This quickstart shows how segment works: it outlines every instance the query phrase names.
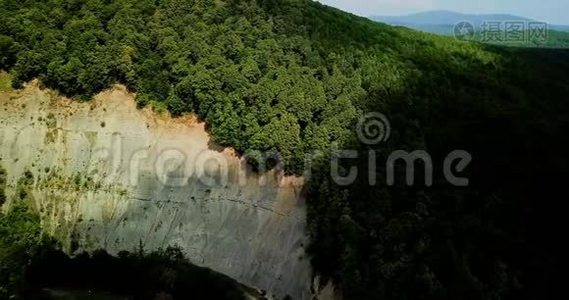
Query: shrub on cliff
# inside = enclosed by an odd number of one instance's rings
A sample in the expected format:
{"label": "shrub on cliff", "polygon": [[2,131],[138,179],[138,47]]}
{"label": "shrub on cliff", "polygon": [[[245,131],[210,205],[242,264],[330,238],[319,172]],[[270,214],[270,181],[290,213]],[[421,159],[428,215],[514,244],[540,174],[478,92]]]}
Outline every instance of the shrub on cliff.
{"label": "shrub on cliff", "polygon": [[7,178],[6,177],[7,175],[5,169],[3,169],[0,165],[0,207],[2,207],[6,201],[6,197],[5,193],[6,183]]}
{"label": "shrub on cliff", "polygon": [[33,256],[42,243],[41,232],[39,217],[30,211],[26,204],[18,201],[10,209],[6,214],[0,213],[0,299],[10,299],[15,296],[19,295],[23,286],[23,280],[26,268],[30,263]]}

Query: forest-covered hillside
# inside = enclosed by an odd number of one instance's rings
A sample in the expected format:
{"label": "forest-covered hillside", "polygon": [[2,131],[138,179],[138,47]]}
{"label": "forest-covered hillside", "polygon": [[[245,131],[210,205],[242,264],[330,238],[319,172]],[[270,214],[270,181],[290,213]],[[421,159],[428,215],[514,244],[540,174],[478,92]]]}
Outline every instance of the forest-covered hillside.
{"label": "forest-covered hillside", "polygon": [[417,80],[422,61],[442,61],[441,68],[466,68],[470,64],[490,65],[498,63],[499,57],[476,46],[431,38],[421,34],[380,25],[307,1],[143,1],[7,1],[2,1],[1,47],[3,55],[1,67],[10,70],[17,85],[34,78],[69,95],[86,98],[116,82],[122,82],[137,93],[141,105],[154,102],[163,103],[174,114],[194,112],[207,121],[218,143],[235,146],[238,150],[278,150],[287,162],[290,170],[301,170],[304,153],[312,149],[323,150],[334,144],[342,145],[351,138],[351,124],[370,99],[378,98],[371,93],[395,93],[411,81]]}
{"label": "forest-covered hillside", "polygon": [[[378,185],[370,186],[366,177],[349,186],[339,186],[330,179],[327,159],[321,159],[307,188],[312,261],[316,272],[335,282],[345,299],[551,299],[562,278],[557,269],[561,257],[562,231],[569,195],[564,186],[569,170],[566,133],[569,129],[569,52],[563,50],[499,48],[379,24],[306,0],[46,0],[0,0],[0,68],[10,72],[15,88],[37,77],[46,86],[83,100],[119,81],[137,94],[139,104],[165,107],[173,114],[195,113],[206,122],[216,142],[244,152],[279,151],[290,174],[303,171],[305,154],[315,150],[360,149],[360,159],[345,164],[359,164],[361,174],[367,174],[369,149],[377,151],[377,162],[384,162],[392,150],[427,150],[438,167],[449,152],[457,148],[471,152],[473,160],[468,170],[471,185],[459,188],[449,185],[437,168],[433,186],[407,186],[400,179],[395,186],[385,186],[385,164],[377,163]],[[360,143],[354,130],[359,117],[371,111],[384,113],[392,123],[391,139],[387,143],[371,146]]]}

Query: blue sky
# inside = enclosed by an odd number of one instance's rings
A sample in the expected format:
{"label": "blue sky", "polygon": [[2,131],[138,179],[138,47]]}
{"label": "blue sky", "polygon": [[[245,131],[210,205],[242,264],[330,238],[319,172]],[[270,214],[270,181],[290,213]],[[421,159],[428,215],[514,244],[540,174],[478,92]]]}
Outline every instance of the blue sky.
{"label": "blue sky", "polygon": [[320,2],[363,16],[378,15],[401,15],[430,10],[450,10],[465,13],[481,14],[486,13],[505,13],[517,15],[551,23],[552,24],[569,25],[569,0],[320,0]]}

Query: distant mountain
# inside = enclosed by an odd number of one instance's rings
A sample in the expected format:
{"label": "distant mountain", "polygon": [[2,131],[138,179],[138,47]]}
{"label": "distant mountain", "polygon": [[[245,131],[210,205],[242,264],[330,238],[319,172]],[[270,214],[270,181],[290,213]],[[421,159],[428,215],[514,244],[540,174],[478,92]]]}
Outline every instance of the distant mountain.
{"label": "distant mountain", "polygon": [[[456,24],[463,21],[468,21],[477,27],[486,21],[526,21],[536,21],[529,18],[508,14],[465,14],[451,11],[439,10],[437,11],[430,11],[401,16],[371,16],[370,19],[392,25],[403,26],[418,30],[439,34],[448,35],[452,35],[454,26]],[[564,31],[569,32],[569,25],[550,25],[549,28],[558,31]]]}
{"label": "distant mountain", "polygon": [[371,16],[372,20],[378,21],[390,24],[405,25],[444,25],[455,24],[462,21],[468,21],[477,24],[483,23],[483,22],[488,20],[497,21],[532,21],[528,18],[506,14],[483,14],[479,15],[473,14],[464,14],[450,11],[440,10],[438,11],[430,11],[402,16]]}
{"label": "distant mountain", "polygon": [[558,31],[569,32],[569,25],[552,25],[551,28]]}

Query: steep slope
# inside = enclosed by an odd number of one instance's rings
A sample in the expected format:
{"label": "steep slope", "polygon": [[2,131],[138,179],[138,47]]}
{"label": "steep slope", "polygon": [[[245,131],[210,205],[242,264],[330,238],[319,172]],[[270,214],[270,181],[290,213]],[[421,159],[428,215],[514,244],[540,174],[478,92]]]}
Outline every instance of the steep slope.
{"label": "steep slope", "polygon": [[123,250],[133,251],[142,245],[147,251],[174,245],[180,247],[191,262],[226,274],[246,284],[266,291],[279,297],[290,295],[297,299],[306,299],[310,296],[311,269],[303,249],[306,244],[304,201],[300,193],[303,182],[302,178],[280,177],[273,172],[262,177],[248,171],[229,148],[219,152],[208,147],[210,139],[201,123],[190,117],[175,119],[136,109],[135,99],[120,86],[96,96],[90,103],[81,103],[62,98],[49,91],[41,91],[35,83],[21,91],[0,93],[0,153],[2,168],[6,170],[7,198],[12,202],[29,201],[41,217],[43,230],[63,242],[69,252],[105,249],[114,255]]}

